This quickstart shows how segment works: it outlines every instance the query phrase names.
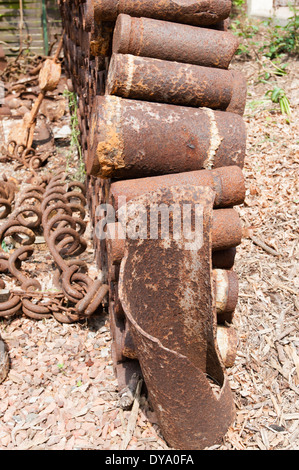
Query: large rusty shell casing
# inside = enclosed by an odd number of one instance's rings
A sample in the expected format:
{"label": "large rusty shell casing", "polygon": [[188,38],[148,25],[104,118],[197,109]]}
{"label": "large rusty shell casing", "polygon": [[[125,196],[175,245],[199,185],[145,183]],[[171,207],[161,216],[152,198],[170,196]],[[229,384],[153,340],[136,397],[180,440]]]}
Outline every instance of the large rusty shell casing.
{"label": "large rusty shell casing", "polygon": [[145,17],[195,25],[209,25],[217,23],[222,20],[226,19],[229,15],[231,10],[231,0],[139,0],[94,0],[95,21],[114,21],[120,13],[124,13],[138,17]]}
{"label": "large rusty shell casing", "polygon": [[119,179],[144,177],[205,169],[211,169],[226,166],[235,166],[243,167],[246,149],[246,130],[244,121],[239,115],[231,113],[204,108],[197,109],[172,105],[125,99],[108,95],[95,97],[90,127],[89,138],[89,153],[86,165],[88,174],[104,178],[115,178]]}
{"label": "large rusty shell casing", "polygon": [[[212,211],[211,242],[212,251],[226,250],[233,248],[241,244],[242,238],[242,227],[241,220],[237,212],[233,209],[220,209]],[[218,305],[222,304],[223,310],[231,312],[235,309],[235,303],[237,298],[238,288],[238,284],[234,274],[225,272],[226,274],[216,276],[217,285],[222,286],[219,296]],[[116,224],[112,223],[107,225],[107,250],[111,264],[119,264],[124,255],[125,245],[125,237],[123,232],[121,223]],[[231,295],[227,295],[226,291],[228,285],[232,285],[234,289],[229,289]],[[166,190],[167,186],[162,189]],[[223,306],[225,302],[225,308]]]}
{"label": "large rusty shell casing", "polygon": [[213,241],[213,251],[224,250],[235,247],[241,244],[243,233],[241,220],[238,213],[235,209],[230,209],[217,209],[213,211],[213,221],[212,225]]}
{"label": "large rusty shell casing", "polygon": [[142,178],[112,182],[110,189],[110,201],[116,211],[120,208],[119,202],[126,201],[126,202],[139,196],[146,192],[155,191],[164,187],[184,185],[208,186],[215,191],[216,196],[214,202],[214,207],[229,207],[242,204],[245,198],[245,190],[246,192],[244,177],[242,170],[236,166],[231,166],[209,170],[201,170],[146,178]]}
{"label": "large rusty shell casing", "polygon": [[225,70],[189,64],[184,64],[151,58],[120,54],[112,54],[107,80],[106,91],[108,95],[115,95],[125,98],[185,106],[200,107],[230,111],[230,103],[234,102],[233,111],[242,116],[245,108],[247,91],[245,77],[244,82],[240,87],[240,74],[230,70]]}
{"label": "large rusty shell casing", "polygon": [[[193,250],[185,250],[185,239],[175,240],[137,240],[127,239],[125,253],[120,270],[119,295],[130,329],[152,405],[157,415],[162,433],[169,445],[176,449],[199,450],[220,442],[234,418],[235,412],[232,395],[217,344],[216,308],[212,293],[212,280],[210,236],[212,217],[214,192],[208,187],[184,186],[168,188],[152,193],[147,193],[132,201],[133,206],[138,203],[147,208],[153,203],[184,204],[188,201],[203,206],[203,244],[201,248]],[[129,217],[135,218],[134,208],[132,214],[128,206]],[[218,383],[218,393],[213,391]]]}
{"label": "large rusty shell casing", "polygon": [[214,251],[212,254],[212,259],[213,267],[216,269],[227,269],[227,270],[231,269],[234,265],[237,252],[236,247],[232,247],[234,248],[229,248],[227,249]]}
{"label": "large rusty shell casing", "polygon": [[231,323],[233,319],[235,309],[237,305],[238,299],[239,289],[238,276],[233,270],[229,270],[215,269],[213,271],[213,275],[215,286],[216,309],[217,313],[217,320],[218,324]]}
{"label": "large rusty shell casing", "polygon": [[155,20],[148,18],[135,18],[124,14],[120,14],[117,19],[113,35],[113,42],[112,49],[113,53],[124,54],[130,54],[135,56],[148,57],[176,62],[227,69],[239,45],[239,41],[236,36],[229,32],[218,31],[165,21]]}

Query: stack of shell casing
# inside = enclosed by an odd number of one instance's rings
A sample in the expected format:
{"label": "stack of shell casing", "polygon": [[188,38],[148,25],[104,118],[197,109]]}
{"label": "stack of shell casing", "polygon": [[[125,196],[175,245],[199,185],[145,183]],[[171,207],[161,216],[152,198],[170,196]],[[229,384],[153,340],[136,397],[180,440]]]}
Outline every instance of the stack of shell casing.
{"label": "stack of shell casing", "polygon": [[[228,29],[228,20],[231,9],[231,0],[158,0],[59,0],[64,30],[64,51],[66,72],[78,97],[78,118],[87,173],[87,195],[92,222],[95,230],[102,216],[101,205],[108,204],[117,212],[124,201],[132,201],[149,192],[156,192],[164,188],[181,187],[192,185],[211,188],[215,194],[211,233],[211,275],[213,288],[211,294],[215,304],[218,346],[224,366],[232,366],[236,355],[236,335],[232,325],[238,297],[238,279],[233,269],[237,246],[241,243],[242,229],[239,217],[234,207],[245,202],[245,185],[242,171],[246,150],[246,131],[243,116],[246,100],[246,82],[244,76],[229,66],[239,45],[237,38]],[[125,251],[124,241],[98,237],[94,235],[94,245],[98,266],[109,286],[109,316],[113,341],[112,354],[120,391],[125,390],[133,374],[143,374],[139,356],[119,294],[119,274]],[[220,430],[212,437],[190,439],[190,448],[200,448],[217,440],[223,431],[219,425]],[[171,439],[166,433],[171,446],[189,445]],[[224,427],[234,414],[230,411]],[[141,291],[139,301],[141,311],[143,307]],[[151,383],[146,383],[149,393]]]}

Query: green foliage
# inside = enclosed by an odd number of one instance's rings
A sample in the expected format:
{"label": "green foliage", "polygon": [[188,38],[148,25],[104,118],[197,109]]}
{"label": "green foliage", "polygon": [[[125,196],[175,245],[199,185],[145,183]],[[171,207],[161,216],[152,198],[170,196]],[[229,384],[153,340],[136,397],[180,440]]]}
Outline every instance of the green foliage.
{"label": "green foliage", "polygon": [[253,54],[266,56],[272,60],[279,57],[283,54],[296,55],[299,53],[299,12],[298,7],[294,7],[289,5],[292,15],[288,20],[287,24],[283,26],[276,23],[274,18],[264,21],[254,19],[247,16],[245,8],[241,8],[243,5],[243,0],[236,0],[232,3],[236,6],[234,12],[231,16],[231,20],[230,29],[235,35],[241,38],[241,43],[236,54],[245,58],[250,58]]}
{"label": "green foliage", "polygon": [[259,26],[255,24],[248,19],[250,18],[246,18],[244,21],[237,19],[232,22],[231,27],[232,32],[237,36],[245,38],[253,38],[259,31]]}
{"label": "green foliage", "polygon": [[9,248],[6,243],[5,240],[3,240],[1,246],[3,251],[7,253],[9,252]]}
{"label": "green foliage", "polygon": [[289,117],[291,116],[291,112],[290,103],[288,97],[287,97],[285,92],[282,88],[278,87],[274,87],[274,89],[270,90],[267,91],[265,95],[270,98],[273,103],[278,103],[282,114],[287,116],[287,120],[288,124],[290,122]]}
{"label": "green foliage", "polygon": [[287,63],[283,64],[279,64],[279,65],[269,59],[268,66],[263,64],[263,70],[260,74],[258,78],[259,81],[264,83],[269,80],[272,76],[276,76],[279,77],[287,75],[287,70],[286,70],[288,65]]}
{"label": "green foliage", "polygon": [[240,44],[236,53],[237,55],[250,58],[251,56],[252,47],[260,47],[259,43],[255,42],[254,38],[259,32],[259,25],[255,20],[241,14],[232,21],[230,25],[230,29],[232,33],[241,39]]}
{"label": "green foliage", "polygon": [[268,27],[267,34],[267,38],[264,44],[261,48],[261,51],[263,54],[271,59],[278,57],[282,54],[299,54],[299,40],[298,36],[299,28],[299,12],[298,8],[289,6],[290,10],[294,13],[288,20],[288,23],[284,26],[273,24],[273,19],[263,23]]}
{"label": "green foliage", "polygon": [[232,0],[232,8],[231,17],[233,17],[244,13],[244,7],[246,7],[246,3],[245,0]]}
{"label": "green foliage", "polygon": [[233,7],[240,8],[245,5],[245,0],[233,0],[232,3]]}
{"label": "green foliage", "polygon": [[77,113],[78,107],[76,94],[68,90],[64,90],[64,95],[68,100],[71,117],[71,129],[70,150],[69,154],[67,158],[67,162],[66,171],[70,170],[69,169],[69,162],[73,159],[74,153],[78,152],[79,162],[77,170],[73,178],[83,182],[85,179],[85,166],[82,153],[82,150],[79,139],[80,135],[79,125]]}

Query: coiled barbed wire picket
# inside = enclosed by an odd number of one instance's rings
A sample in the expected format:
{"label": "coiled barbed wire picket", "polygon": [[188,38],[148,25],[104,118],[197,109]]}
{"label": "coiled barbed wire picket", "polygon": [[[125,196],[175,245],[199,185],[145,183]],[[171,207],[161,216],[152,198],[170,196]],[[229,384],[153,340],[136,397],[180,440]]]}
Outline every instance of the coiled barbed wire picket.
{"label": "coiled barbed wire picket", "polygon": [[[59,322],[71,323],[90,316],[99,309],[108,291],[108,286],[103,284],[100,279],[93,280],[88,274],[88,267],[86,263],[78,258],[87,248],[87,243],[83,236],[86,230],[87,223],[85,219],[85,186],[80,182],[68,180],[67,174],[53,176],[37,176],[32,179],[32,184],[20,195],[14,211],[0,228],[0,240],[1,244],[7,240],[11,240],[14,250],[10,253],[0,252],[0,272],[8,274],[17,280],[21,288],[10,292],[7,300],[0,302],[0,317],[10,317],[21,312],[30,318],[38,320],[54,316]],[[42,292],[42,286],[36,278],[30,278],[22,269],[22,263],[26,262],[34,254],[36,235],[42,233],[49,250],[57,267],[57,271],[54,275],[54,280],[58,291],[54,293]]]}
{"label": "coiled barbed wire picket", "polygon": [[16,181],[11,178],[9,179],[4,175],[3,174],[3,179],[0,183],[0,219],[4,219],[11,213],[12,209],[12,205],[15,198],[15,196],[17,189]]}
{"label": "coiled barbed wire picket", "polygon": [[49,249],[58,267],[58,274],[56,277],[56,281],[66,297],[72,304],[76,305],[74,316],[79,318],[90,316],[97,310],[108,291],[108,285],[103,285],[101,279],[93,280],[88,276],[88,268],[85,262],[77,258],[81,254],[86,250],[87,244],[82,235],[86,232],[86,223],[84,222],[86,201],[85,196],[85,187],[82,183],[74,181],[68,183],[65,176],[53,178],[47,188],[42,206],[44,234]]}

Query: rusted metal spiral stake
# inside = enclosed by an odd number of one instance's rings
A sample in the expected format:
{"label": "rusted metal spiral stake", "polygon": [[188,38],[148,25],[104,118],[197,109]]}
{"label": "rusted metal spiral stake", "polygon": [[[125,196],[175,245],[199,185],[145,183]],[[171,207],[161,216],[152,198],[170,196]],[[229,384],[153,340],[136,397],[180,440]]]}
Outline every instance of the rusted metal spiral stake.
{"label": "rusted metal spiral stake", "polygon": [[[34,289],[41,290],[41,285],[36,279],[29,279],[22,273],[21,268],[22,261],[26,260],[34,253],[34,247],[35,235],[33,230],[39,228],[41,223],[41,218],[40,205],[44,188],[44,181],[41,179],[38,184],[34,185],[21,194],[17,207],[7,222],[3,224],[0,230],[0,238],[2,241],[9,236],[23,245],[14,251],[10,256],[2,256],[2,264],[1,271],[6,270],[19,281],[21,285],[21,289],[28,292],[28,298],[21,299],[20,296],[12,294],[8,301],[1,303],[0,308],[1,316],[12,316],[22,310],[25,315],[35,319],[41,319],[50,314],[50,310],[44,306],[37,305],[30,300],[30,290]],[[25,239],[19,236],[25,234]]]}
{"label": "rusted metal spiral stake", "polygon": [[44,200],[42,204],[44,235],[53,258],[59,269],[59,284],[68,300],[74,304],[80,305],[75,310],[78,317],[86,317],[92,315],[99,307],[108,291],[108,286],[103,286],[100,280],[93,281],[86,272],[82,272],[82,270],[87,271],[86,267],[80,260],[72,259],[71,262],[65,258],[70,256],[75,259],[87,249],[87,242],[82,238],[86,228],[86,223],[84,222],[86,201],[85,194],[85,186],[79,182],[67,182],[64,175],[60,179],[57,177],[53,178],[47,188]]}
{"label": "rusted metal spiral stake", "polygon": [[[34,230],[40,227],[42,216],[40,210],[40,205],[42,201],[42,196],[45,190],[44,186],[47,181],[43,177],[35,180],[35,184],[21,194],[17,207],[7,222],[3,224],[0,230],[0,235],[1,243],[6,237],[10,237],[23,245],[14,251],[11,255],[4,253],[0,253],[0,272],[7,272],[13,276],[21,283],[22,295],[9,294],[9,299],[0,303],[0,316],[7,317],[12,316],[21,311],[26,315],[34,319],[40,319],[51,316],[51,310],[45,305],[39,304],[32,300],[32,290],[36,290],[41,291],[41,284],[35,279],[29,279],[22,273],[21,268],[22,261],[26,260],[33,254],[35,237]],[[28,297],[24,296],[23,294],[28,292]],[[19,235],[25,235],[25,238]]]}
{"label": "rusted metal spiral stake", "polygon": [[[26,254],[26,259],[31,256],[34,252],[34,246],[26,246],[18,248],[10,257],[9,260],[9,270],[16,278],[21,284],[21,289],[28,291],[28,295],[30,298],[30,291],[34,290],[41,291],[41,286],[38,280],[34,279],[28,279],[21,271],[16,265],[17,259],[24,259]],[[51,317],[51,313],[49,308],[47,306],[38,304],[33,302],[27,298],[22,298],[22,309],[24,314],[29,317],[38,320]]]}
{"label": "rusted metal spiral stake", "polygon": [[[6,272],[13,276],[20,284],[20,294],[11,294],[8,299],[0,304],[0,316],[9,317],[21,311],[28,317],[38,320],[54,316],[58,321],[70,323],[92,315],[100,306],[109,288],[98,280],[93,281],[87,274],[88,268],[85,262],[76,258],[86,250],[87,244],[83,237],[86,228],[85,213],[85,186],[79,182],[69,182],[64,174],[51,177],[33,177],[33,184],[21,194],[17,205],[10,217],[0,228],[0,242],[9,237],[22,245],[9,255],[5,253],[0,253],[0,272]],[[37,279],[30,279],[21,269],[22,262],[26,261],[34,254],[35,231],[43,228],[44,236],[59,272],[59,284],[62,291],[55,300],[44,301],[41,285]]]}
{"label": "rusted metal spiral stake", "polygon": [[8,180],[7,179],[4,174],[3,181],[0,182],[0,207],[1,207],[5,208],[0,213],[0,219],[4,219],[11,213],[12,209],[12,204],[15,198],[15,194],[17,189],[16,184],[12,179]]}

